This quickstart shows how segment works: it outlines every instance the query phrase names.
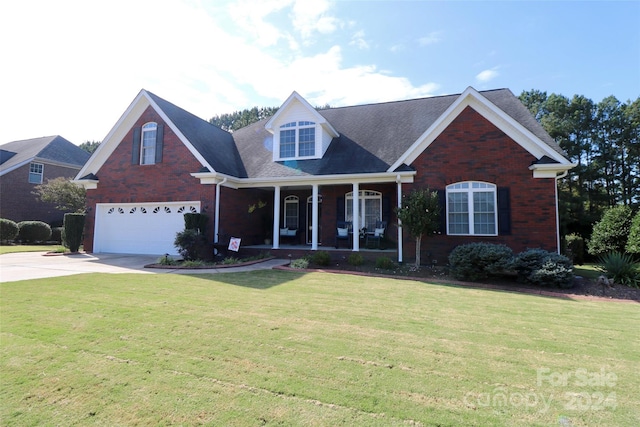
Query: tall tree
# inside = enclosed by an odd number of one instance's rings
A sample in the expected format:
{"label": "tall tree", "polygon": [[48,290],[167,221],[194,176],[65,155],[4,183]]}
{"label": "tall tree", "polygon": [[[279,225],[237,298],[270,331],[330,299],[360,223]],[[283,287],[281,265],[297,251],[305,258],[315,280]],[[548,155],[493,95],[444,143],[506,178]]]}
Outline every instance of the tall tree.
{"label": "tall tree", "polygon": [[89,152],[87,153],[93,154],[100,144],[100,141],[86,141],[79,145],[79,148],[83,149],[83,150]]}
{"label": "tall tree", "polygon": [[68,178],[63,177],[59,177],[54,179],[50,179],[45,183],[36,186],[34,193],[42,202],[52,203],[56,204],[56,209],[69,213],[80,213],[85,211],[86,199],[86,191],[84,187],[72,183]]}
{"label": "tall tree", "polygon": [[410,235],[416,239],[416,257],[415,266],[419,269],[421,262],[421,243],[423,236],[429,236],[437,232],[440,228],[440,212],[439,201],[437,192],[431,192],[428,188],[415,190],[403,197],[402,203],[402,207],[395,209],[399,220],[401,221],[402,227],[407,229]]}
{"label": "tall tree", "polygon": [[208,121],[226,131],[232,132],[253,123],[269,117],[276,113],[279,107],[252,107],[254,108],[214,116]]}

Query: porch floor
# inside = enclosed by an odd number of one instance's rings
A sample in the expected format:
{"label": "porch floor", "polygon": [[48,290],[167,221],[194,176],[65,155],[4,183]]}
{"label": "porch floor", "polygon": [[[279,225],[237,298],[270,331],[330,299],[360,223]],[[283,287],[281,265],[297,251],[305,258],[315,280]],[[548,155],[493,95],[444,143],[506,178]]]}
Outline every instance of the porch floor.
{"label": "porch floor", "polygon": [[[256,245],[242,246],[240,251],[246,254],[259,254],[264,252],[268,252],[279,258],[298,258],[317,251],[311,251],[311,245],[282,245],[277,249],[273,249],[272,245],[266,245]],[[396,248],[379,249],[375,248],[370,249],[361,247],[359,253],[366,259],[374,260],[379,257],[385,256],[397,261],[398,252]],[[318,251],[327,251],[333,259],[345,258],[354,252],[351,248],[343,247],[342,246],[337,249],[333,246],[318,246]]]}

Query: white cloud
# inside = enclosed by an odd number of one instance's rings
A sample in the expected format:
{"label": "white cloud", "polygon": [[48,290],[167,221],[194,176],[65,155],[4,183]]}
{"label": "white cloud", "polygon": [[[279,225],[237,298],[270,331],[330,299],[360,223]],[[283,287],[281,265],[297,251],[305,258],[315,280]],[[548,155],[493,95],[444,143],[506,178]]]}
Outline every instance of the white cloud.
{"label": "white cloud", "polygon": [[418,42],[420,46],[426,46],[438,43],[442,40],[442,32],[438,31],[430,32],[427,36],[419,38]]}
{"label": "white cloud", "polygon": [[350,46],[353,46],[361,50],[366,50],[370,47],[368,43],[365,39],[365,31],[361,30],[355,33],[352,37],[349,43]]}
{"label": "white cloud", "polygon": [[[431,83],[415,86],[409,79],[379,70],[374,63],[345,66],[341,47],[337,44],[321,50],[305,52],[303,36],[333,31],[344,31],[343,44],[364,39],[364,33],[358,33],[351,39],[354,23],[342,23],[330,15],[330,3],[324,1],[307,7],[301,1],[287,0],[252,1],[246,0],[224,3],[189,0],[115,0],[97,3],[80,0],[35,0],[28,2],[5,2],[0,5],[0,39],[13,41],[0,45],[0,57],[5,58],[0,84],[0,117],[4,117],[0,132],[0,143],[48,135],[60,134],[74,143],[103,139],[142,87],[205,119],[214,115],[249,107],[280,105],[293,90],[297,90],[314,105],[330,104],[336,106],[393,100],[432,95],[438,86]],[[308,30],[291,30],[308,22]]]}
{"label": "white cloud", "polygon": [[497,70],[497,67],[493,67],[495,68],[485,70],[476,75],[476,80],[480,83],[487,83],[492,80],[499,76],[499,74]]}

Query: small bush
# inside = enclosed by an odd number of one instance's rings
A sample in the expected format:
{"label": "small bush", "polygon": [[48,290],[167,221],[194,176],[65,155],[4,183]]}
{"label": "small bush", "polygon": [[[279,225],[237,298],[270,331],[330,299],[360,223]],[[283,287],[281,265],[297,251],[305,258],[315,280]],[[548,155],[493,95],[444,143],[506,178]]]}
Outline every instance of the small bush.
{"label": "small bush", "polygon": [[584,250],[585,244],[584,239],[580,236],[576,234],[570,234],[565,237],[566,247],[566,256],[571,259],[574,265],[580,265],[584,264]]}
{"label": "small bush", "polygon": [[619,284],[634,287],[638,287],[640,283],[640,265],[634,261],[631,255],[618,252],[611,252],[600,257],[598,269],[603,272],[617,284]]}
{"label": "small bush", "polygon": [[565,256],[552,252],[541,249],[529,249],[519,254],[513,259],[512,268],[517,272],[519,281],[532,284],[543,287],[552,287],[569,288],[573,286],[573,266],[570,260]]}
{"label": "small bush", "polygon": [[330,265],[331,261],[331,258],[329,252],[325,251],[316,251],[312,256],[312,262],[317,265],[322,266],[326,266]]}
{"label": "small bush", "polygon": [[243,261],[238,258],[231,256],[227,256],[229,257],[224,258],[221,263],[223,265],[232,265],[241,263]]}
{"label": "small bush", "polygon": [[364,259],[362,255],[357,252],[353,252],[355,253],[350,254],[347,260],[348,264],[354,266],[360,266],[364,263]]}
{"label": "small bush", "polygon": [[68,248],[72,252],[77,252],[82,242],[85,218],[85,214],[77,213],[68,213],[64,215],[64,229],[62,234],[64,246]]}
{"label": "small bush", "polygon": [[207,244],[205,236],[192,229],[186,229],[186,230],[176,233],[174,244],[185,261],[195,260],[198,259],[198,255],[202,247]]}
{"label": "small bush", "polygon": [[208,218],[206,214],[200,213],[184,213],[185,230],[195,230],[202,234],[205,234],[205,230]]}
{"label": "small bush", "polygon": [[50,241],[55,242],[61,244],[62,242],[63,231],[63,227],[52,227],[52,233],[50,239]]}
{"label": "small bush", "polygon": [[48,241],[51,236],[52,231],[50,226],[44,222],[38,221],[23,221],[18,224],[19,230],[18,237],[22,242],[29,243],[44,242]]}
{"label": "small bush", "polygon": [[303,258],[299,259],[295,259],[290,262],[290,267],[296,269],[304,269],[308,268],[309,262],[307,259]]}
{"label": "small bush", "polygon": [[397,266],[396,265],[390,258],[386,257],[378,257],[376,260],[376,268],[381,269],[387,270],[391,270],[395,268]]}
{"label": "small bush", "polygon": [[602,219],[594,225],[592,234],[588,244],[588,252],[593,255],[602,255],[606,253],[614,251],[624,253],[628,237],[630,232],[632,219],[632,212],[629,206],[623,205],[608,208],[603,215]]}
{"label": "small bush", "polygon": [[19,228],[17,223],[13,221],[8,219],[0,218],[0,241],[12,241],[17,237],[19,232]]}
{"label": "small bush", "polygon": [[161,265],[171,266],[176,265],[179,263],[172,257],[167,254],[166,255],[158,259],[157,263]]}
{"label": "small bush", "polygon": [[632,254],[640,255],[640,210],[635,215],[632,220],[631,227],[626,246],[626,252]]}
{"label": "small bush", "polygon": [[448,258],[451,273],[458,279],[473,280],[478,280],[502,275],[510,267],[513,256],[513,251],[505,245],[480,242],[461,245],[456,247],[450,254]]}

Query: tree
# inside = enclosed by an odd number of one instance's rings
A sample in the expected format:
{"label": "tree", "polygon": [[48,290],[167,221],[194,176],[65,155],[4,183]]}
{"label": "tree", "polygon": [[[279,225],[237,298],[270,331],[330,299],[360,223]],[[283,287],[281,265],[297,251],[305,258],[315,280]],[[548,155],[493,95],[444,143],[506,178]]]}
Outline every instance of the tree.
{"label": "tree", "polygon": [[231,132],[271,116],[277,112],[278,107],[253,107],[253,108],[215,116],[209,120],[210,123],[221,128],[222,129]]}
{"label": "tree", "polygon": [[631,254],[640,255],[640,211],[638,211],[632,219],[631,228],[628,238],[627,243],[625,248],[627,252]]}
{"label": "tree", "polygon": [[594,225],[592,235],[588,245],[588,252],[593,255],[602,255],[611,252],[616,252],[623,253],[624,251],[631,228],[632,216],[632,212],[628,205],[617,205],[606,210],[601,220]]}
{"label": "tree", "polygon": [[64,212],[77,213],[81,213],[85,211],[86,199],[86,189],[73,183],[67,178],[63,177],[59,177],[54,179],[50,179],[44,184],[37,185],[33,193],[43,202],[56,204],[56,209]]}
{"label": "tree", "polygon": [[401,222],[402,227],[407,229],[410,235],[416,239],[416,261],[415,266],[419,269],[421,262],[421,243],[423,235],[429,236],[438,232],[440,228],[440,208],[437,192],[432,192],[427,188],[414,190],[403,198],[402,208],[396,208],[397,217]]}
{"label": "tree", "polygon": [[79,145],[79,149],[80,148],[87,152],[91,154],[93,154],[100,144],[100,142],[98,141],[86,141]]}

